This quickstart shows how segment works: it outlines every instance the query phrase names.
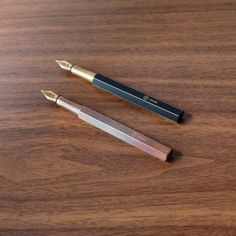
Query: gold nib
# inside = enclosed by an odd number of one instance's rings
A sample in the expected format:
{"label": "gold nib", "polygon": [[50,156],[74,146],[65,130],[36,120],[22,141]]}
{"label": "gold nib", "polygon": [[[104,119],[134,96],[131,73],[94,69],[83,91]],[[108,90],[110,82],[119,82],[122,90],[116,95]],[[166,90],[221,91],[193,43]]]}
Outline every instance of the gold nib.
{"label": "gold nib", "polygon": [[56,101],[58,97],[59,96],[51,91],[49,91],[41,90],[41,91],[47,100],[49,100],[53,102],[57,102]]}
{"label": "gold nib", "polygon": [[62,69],[70,71],[73,65],[70,63],[66,61],[55,60],[59,65]]}

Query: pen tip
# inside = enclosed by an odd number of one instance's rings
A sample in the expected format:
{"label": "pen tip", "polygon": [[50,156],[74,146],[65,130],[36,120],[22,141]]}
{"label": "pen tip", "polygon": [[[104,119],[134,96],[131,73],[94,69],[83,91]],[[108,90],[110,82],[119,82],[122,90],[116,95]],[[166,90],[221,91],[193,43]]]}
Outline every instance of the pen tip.
{"label": "pen tip", "polygon": [[56,60],[55,61],[62,69],[67,70],[69,71],[72,67],[73,65],[70,63],[66,61]]}
{"label": "pen tip", "polygon": [[56,101],[58,97],[58,95],[51,91],[49,91],[41,90],[42,94],[44,95],[46,99],[52,101],[52,102],[56,102]]}

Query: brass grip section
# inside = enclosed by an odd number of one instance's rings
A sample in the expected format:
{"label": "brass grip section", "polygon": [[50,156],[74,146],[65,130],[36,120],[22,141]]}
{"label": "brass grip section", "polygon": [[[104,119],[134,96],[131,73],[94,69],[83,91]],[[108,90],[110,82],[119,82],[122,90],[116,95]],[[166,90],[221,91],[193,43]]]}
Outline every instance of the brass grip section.
{"label": "brass grip section", "polygon": [[94,78],[96,74],[96,73],[90,71],[86,69],[80,67],[76,65],[73,65],[71,68],[71,72],[76,75],[86,80],[91,83],[92,83]]}

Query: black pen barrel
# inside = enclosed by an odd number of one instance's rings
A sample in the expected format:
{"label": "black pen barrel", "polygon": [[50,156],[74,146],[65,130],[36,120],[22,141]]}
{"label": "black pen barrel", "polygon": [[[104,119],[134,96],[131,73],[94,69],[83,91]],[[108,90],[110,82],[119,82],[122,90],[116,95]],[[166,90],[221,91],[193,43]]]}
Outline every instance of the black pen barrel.
{"label": "black pen barrel", "polygon": [[145,94],[129,87],[118,82],[108,78],[100,74],[97,74],[84,68],[77,66],[65,61],[57,61],[57,62],[63,69],[71,71],[74,74],[86,80],[91,83],[95,86],[100,88],[112,94],[114,94],[122,98],[148,110],[154,112],[163,116],[178,123],[182,121],[184,111],[170,105]]}
{"label": "black pen barrel", "polygon": [[122,98],[148,110],[159,114],[165,117],[178,123],[182,121],[182,119],[184,111],[167,104],[167,103],[161,101],[149,96],[129,87],[118,82],[108,78],[100,74],[96,74],[92,82],[95,86],[100,88],[112,94],[114,94]]}

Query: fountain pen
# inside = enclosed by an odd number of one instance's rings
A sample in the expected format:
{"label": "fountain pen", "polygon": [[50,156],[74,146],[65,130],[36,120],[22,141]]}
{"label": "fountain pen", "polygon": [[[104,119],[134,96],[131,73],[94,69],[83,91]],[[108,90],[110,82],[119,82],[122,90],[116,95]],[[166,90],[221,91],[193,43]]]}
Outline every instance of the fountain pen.
{"label": "fountain pen", "polygon": [[49,91],[45,91],[41,90],[46,99],[51,101],[77,115],[80,119],[85,121],[90,124],[100,129],[133,146],[165,162],[170,155],[172,150],[168,147],[153,140],[111,119],[87,107],[82,106],[54,93],[55,92]]}
{"label": "fountain pen", "polygon": [[76,75],[86,80],[91,83],[95,86],[110,93],[118,96],[126,100],[146,109],[176,122],[181,123],[184,111],[170,105],[162,101],[156,99],[141,92],[127,86],[116,81],[106,77],[100,74],[92,72],[76,65],[74,65],[66,61],[62,61],[56,60],[56,61],[62,69],[67,70]]}

